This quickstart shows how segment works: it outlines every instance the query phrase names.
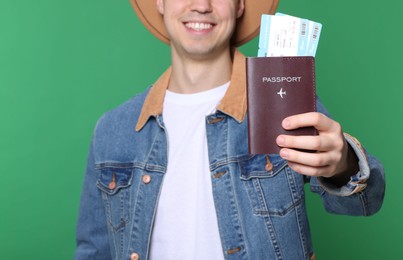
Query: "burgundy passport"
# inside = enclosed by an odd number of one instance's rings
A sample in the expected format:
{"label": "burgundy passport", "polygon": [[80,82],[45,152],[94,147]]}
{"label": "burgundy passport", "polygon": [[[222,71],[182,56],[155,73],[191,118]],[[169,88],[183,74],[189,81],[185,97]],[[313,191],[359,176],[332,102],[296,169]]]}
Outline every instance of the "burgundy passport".
{"label": "burgundy passport", "polygon": [[303,113],[316,111],[316,95],[315,72],[314,57],[302,56],[304,57],[251,57],[246,59],[247,87],[248,125],[248,141],[250,154],[263,154],[278,153],[280,149],[276,143],[277,136],[281,134],[294,135],[317,135],[316,129],[312,127],[307,127],[289,131],[283,129],[281,124],[284,118],[289,116]]}

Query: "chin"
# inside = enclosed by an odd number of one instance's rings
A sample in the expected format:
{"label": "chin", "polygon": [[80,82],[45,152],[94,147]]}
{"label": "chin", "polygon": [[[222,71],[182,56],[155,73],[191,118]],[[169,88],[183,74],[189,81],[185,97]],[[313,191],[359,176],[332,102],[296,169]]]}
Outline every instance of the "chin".
{"label": "chin", "polygon": [[229,42],[226,44],[212,44],[211,42],[205,43],[204,43],[200,41],[198,42],[189,43],[187,44],[182,46],[182,50],[189,55],[202,58],[205,57],[209,57],[213,55],[219,55],[223,52],[227,51],[229,48]]}

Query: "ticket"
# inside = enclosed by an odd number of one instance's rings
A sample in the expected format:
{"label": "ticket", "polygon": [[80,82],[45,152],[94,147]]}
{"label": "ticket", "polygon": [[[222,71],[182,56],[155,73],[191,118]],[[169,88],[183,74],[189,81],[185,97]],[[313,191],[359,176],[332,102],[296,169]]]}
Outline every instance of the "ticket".
{"label": "ticket", "polygon": [[262,15],[261,20],[261,27],[259,39],[259,44],[258,57],[283,56],[315,56],[319,40],[322,27],[321,23],[314,22],[307,19],[300,18],[280,13],[275,14],[277,15]]}
{"label": "ticket", "polygon": [[320,36],[322,27],[322,24],[316,22],[310,21],[309,24],[308,45],[306,56],[315,56],[317,49]]}
{"label": "ticket", "polygon": [[276,16],[284,16],[299,23],[300,23],[299,30],[298,47],[298,51],[297,56],[306,56],[308,48],[309,38],[309,28],[310,24],[308,23],[311,22],[307,19],[300,18],[281,13],[276,13]]}

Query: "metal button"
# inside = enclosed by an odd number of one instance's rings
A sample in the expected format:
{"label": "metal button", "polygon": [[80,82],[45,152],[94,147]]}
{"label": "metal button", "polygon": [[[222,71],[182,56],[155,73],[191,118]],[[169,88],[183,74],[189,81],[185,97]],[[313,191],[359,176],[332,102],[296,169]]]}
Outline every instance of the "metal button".
{"label": "metal button", "polygon": [[226,174],[228,172],[225,171],[223,172],[219,172],[213,175],[214,178],[216,179],[220,178]]}
{"label": "metal button", "polygon": [[218,117],[216,118],[212,118],[208,120],[208,123],[211,124],[215,124],[220,122],[225,119],[222,117]]}
{"label": "metal button", "polygon": [[108,186],[109,189],[112,190],[116,188],[116,183],[114,182],[110,182]]}
{"label": "metal button", "polygon": [[270,160],[269,156],[266,156],[266,161],[265,170],[270,172],[271,171],[273,170],[273,165]]}
{"label": "metal button", "polygon": [[233,254],[234,254],[242,250],[240,249],[242,248],[238,247],[236,248],[235,248],[227,250],[227,254],[230,254],[228,255]]}
{"label": "metal button", "polygon": [[142,176],[142,179],[143,183],[147,184],[151,182],[151,176],[147,174],[146,174]]}
{"label": "metal button", "polygon": [[112,190],[116,188],[116,178],[115,173],[112,173],[112,179],[110,183],[109,182],[108,187],[111,191]]}
{"label": "metal button", "polygon": [[130,257],[130,260],[139,260],[140,258],[139,259],[139,254],[135,253],[132,253]]}
{"label": "metal button", "polygon": [[265,165],[265,170],[269,172],[273,170],[273,165],[270,163],[269,163]]}

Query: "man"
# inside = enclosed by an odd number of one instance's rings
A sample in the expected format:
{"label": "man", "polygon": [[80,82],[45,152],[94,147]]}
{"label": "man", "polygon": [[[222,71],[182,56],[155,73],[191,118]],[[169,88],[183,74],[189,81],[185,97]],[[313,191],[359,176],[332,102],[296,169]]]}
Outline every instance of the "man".
{"label": "man", "polygon": [[[304,199],[304,182],[310,182],[311,190],[319,194],[329,212],[354,215],[370,215],[378,211],[382,203],[384,191],[383,169],[376,159],[365,152],[357,140],[343,133],[339,124],[328,117],[323,105],[318,101],[318,112],[297,115],[284,119],[282,126],[288,130],[312,125],[319,131],[319,136],[278,136],[277,143],[282,148],[279,155],[248,155],[247,148],[246,93],[245,84],[245,57],[234,48],[257,35],[261,13],[274,13],[278,0],[157,0],[156,4],[149,0],[132,0],[133,7],[142,21],[157,37],[171,46],[172,65],[150,89],[104,115],[97,124],[92,142],[84,184],[77,228],[77,245],[76,259],[266,259],[314,259]],[[316,153],[306,153],[296,149],[318,150]]]}

